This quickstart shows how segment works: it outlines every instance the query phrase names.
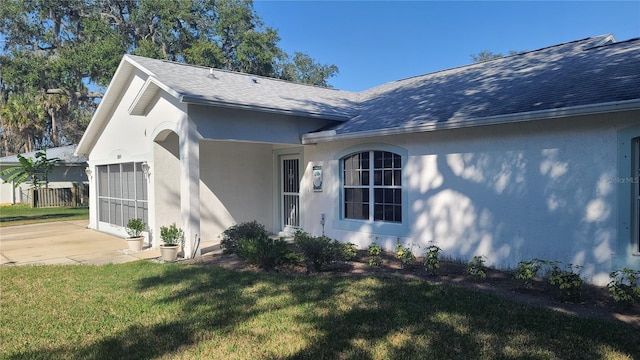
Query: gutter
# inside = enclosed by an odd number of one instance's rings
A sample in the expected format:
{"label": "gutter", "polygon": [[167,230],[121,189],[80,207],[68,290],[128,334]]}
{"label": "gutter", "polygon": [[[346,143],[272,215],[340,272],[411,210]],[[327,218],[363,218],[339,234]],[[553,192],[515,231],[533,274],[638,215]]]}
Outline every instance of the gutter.
{"label": "gutter", "polygon": [[339,134],[334,130],[330,130],[312,133],[307,133],[302,136],[302,144],[306,145],[332,141],[364,138],[382,136],[398,135],[422,132],[428,132],[449,129],[453,129],[523,122],[556,118],[560,118],[636,110],[640,110],[640,99],[627,100],[596,104],[582,105],[564,108],[543,110],[468,119],[451,122],[439,122],[400,127],[361,131]]}

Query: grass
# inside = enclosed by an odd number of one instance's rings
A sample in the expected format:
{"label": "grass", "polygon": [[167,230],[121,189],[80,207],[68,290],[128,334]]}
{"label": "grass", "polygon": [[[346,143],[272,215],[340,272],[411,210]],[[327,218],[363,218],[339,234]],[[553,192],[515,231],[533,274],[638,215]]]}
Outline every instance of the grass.
{"label": "grass", "polygon": [[23,204],[7,206],[0,206],[0,227],[57,221],[78,220],[89,219],[89,209],[85,207],[68,208],[64,207],[40,208],[31,208],[29,205]]}
{"label": "grass", "polygon": [[556,312],[531,307],[486,294],[445,285],[430,285],[420,281],[391,278],[320,276],[297,276],[243,272],[194,265],[160,264],[139,261],[120,265],[0,267],[2,286],[0,294],[0,359],[129,359],[148,358],[171,359],[211,358],[218,359],[408,359],[412,358],[499,359],[525,358],[534,359],[633,359],[640,354],[638,330],[626,324],[574,317]]}

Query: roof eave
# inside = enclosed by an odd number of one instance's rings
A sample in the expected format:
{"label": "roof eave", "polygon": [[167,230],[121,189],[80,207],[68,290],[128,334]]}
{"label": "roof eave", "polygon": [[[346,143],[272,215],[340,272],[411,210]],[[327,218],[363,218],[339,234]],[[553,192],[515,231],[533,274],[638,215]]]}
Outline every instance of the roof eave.
{"label": "roof eave", "polygon": [[514,123],[548,119],[590,115],[635,110],[640,110],[640,99],[627,100],[596,104],[584,105],[555,109],[544,110],[501,115],[450,122],[440,122],[393,128],[379,129],[368,131],[353,132],[342,134],[337,134],[335,130],[331,130],[314,133],[308,133],[302,136],[302,144],[304,145],[341,140],[346,140],[359,138],[407,134],[421,132],[428,132],[441,130]]}
{"label": "roof eave", "polygon": [[351,119],[354,115],[347,114],[314,112],[302,111],[291,109],[274,108],[262,106],[246,104],[234,103],[210,99],[194,96],[182,95],[179,100],[184,103],[190,104],[212,106],[253,111],[278,114],[284,115],[305,117],[337,121],[343,122]]}
{"label": "roof eave", "polygon": [[118,94],[122,93],[128,79],[136,68],[152,77],[153,73],[137,62],[127,54],[125,54],[116,70],[108,87],[81,139],[74,154],[77,156],[84,156],[88,158],[88,156],[96,142],[98,137],[106,123],[108,115],[113,109],[118,99]]}

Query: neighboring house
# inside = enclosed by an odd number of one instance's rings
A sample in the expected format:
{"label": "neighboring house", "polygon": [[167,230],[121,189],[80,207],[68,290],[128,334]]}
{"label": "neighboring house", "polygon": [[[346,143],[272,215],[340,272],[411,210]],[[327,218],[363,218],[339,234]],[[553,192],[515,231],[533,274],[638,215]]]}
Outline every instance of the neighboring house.
{"label": "neighboring house", "polygon": [[420,253],[432,242],[443,248],[445,256],[470,260],[473,255],[485,255],[490,266],[514,267],[518,261],[539,258],[583,265],[582,274],[589,282],[606,283],[610,270],[625,267],[640,269],[639,211],[640,123],[640,38],[617,43],[612,36],[598,36],[493,60],[392,82],[358,93],[302,85],[267,78],[135,56],[125,55],[76,152],[87,157],[92,174],[90,227],[124,236],[123,226],[130,217],[142,217],[150,226],[152,246],[158,246],[159,227],[175,222],[185,230],[185,255],[197,256],[196,239],[213,240],[234,223],[256,220],[273,232],[289,233],[299,228],[365,247],[375,240],[390,250],[398,240]]}
{"label": "neighboring house", "polygon": [[[87,165],[87,161],[85,157],[75,155],[76,145],[70,145],[46,149],[47,158],[60,158],[62,161],[54,167],[48,176],[49,183],[48,188],[71,188],[74,183],[88,183],[88,178],[85,172]],[[13,183],[4,181],[9,176],[3,176],[0,186],[0,204],[6,204],[31,203],[31,181],[27,180],[14,189]],[[0,158],[0,171],[20,165],[17,155],[13,155]],[[22,154],[23,157],[35,159],[36,151]]]}

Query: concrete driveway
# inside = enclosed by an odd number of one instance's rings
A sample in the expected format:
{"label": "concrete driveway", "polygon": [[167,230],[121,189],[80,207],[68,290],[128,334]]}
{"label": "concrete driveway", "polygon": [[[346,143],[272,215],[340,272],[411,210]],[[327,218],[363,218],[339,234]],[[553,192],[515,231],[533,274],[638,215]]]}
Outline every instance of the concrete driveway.
{"label": "concrete driveway", "polygon": [[159,250],[145,250],[135,253],[130,253],[125,239],[92,230],[87,228],[87,220],[56,222],[28,225],[5,227],[0,228],[0,265],[40,265],[63,264],[94,264],[123,263],[143,259],[156,258],[160,256]]}

